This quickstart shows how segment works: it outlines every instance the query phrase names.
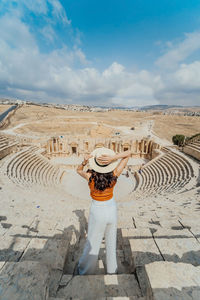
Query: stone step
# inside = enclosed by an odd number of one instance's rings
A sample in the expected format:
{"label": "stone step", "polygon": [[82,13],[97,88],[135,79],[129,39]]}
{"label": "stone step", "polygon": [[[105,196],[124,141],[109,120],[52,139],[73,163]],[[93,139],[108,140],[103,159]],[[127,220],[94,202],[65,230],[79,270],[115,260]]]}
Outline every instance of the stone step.
{"label": "stone step", "polygon": [[114,296],[117,299],[123,299],[123,297],[127,297],[124,299],[139,299],[142,295],[137,281],[134,274],[122,274],[120,275],[90,275],[78,276],[64,275],[61,281],[56,297],[60,298],[69,299],[85,299],[89,300],[98,299],[113,299]]}
{"label": "stone step", "polygon": [[163,257],[166,261],[181,262],[185,263],[192,264],[195,266],[200,266],[200,244],[194,236],[188,229],[176,230],[162,228],[153,233],[154,238],[157,245]]}
{"label": "stone step", "polygon": [[46,238],[40,238],[34,237],[30,242],[22,256],[21,260],[30,261],[39,261],[43,263],[48,265],[51,269],[54,269],[63,270],[64,264],[65,262],[68,249],[69,241],[64,239]]}
{"label": "stone step", "polygon": [[169,262],[153,262],[145,266],[146,283],[147,299],[158,300],[196,300],[200,299],[200,267],[196,267],[190,264]]}
{"label": "stone step", "polygon": [[146,228],[138,228],[134,229],[128,228],[130,229],[122,229],[122,235],[123,249],[125,254],[125,258],[126,260],[132,268],[132,270],[135,270],[137,266],[142,266],[149,263],[156,261],[162,261],[163,259],[156,244],[154,240],[151,232],[150,229]]}
{"label": "stone step", "polygon": [[[146,300],[146,297],[140,297],[136,296],[128,297],[124,297],[118,296],[120,297],[99,297],[101,298],[97,297],[97,299],[95,296],[95,300],[116,300],[114,299],[121,300]],[[61,298],[53,297],[49,297],[48,300],[69,300],[69,298]],[[75,298],[77,299],[73,299],[75,300],[84,299],[82,298]]]}
{"label": "stone step", "polygon": [[24,262],[6,262],[1,270],[0,277],[0,299],[5,300],[28,300],[32,299],[39,300],[44,300],[48,299],[49,295],[49,285],[50,275],[48,266],[37,262],[24,261]]}

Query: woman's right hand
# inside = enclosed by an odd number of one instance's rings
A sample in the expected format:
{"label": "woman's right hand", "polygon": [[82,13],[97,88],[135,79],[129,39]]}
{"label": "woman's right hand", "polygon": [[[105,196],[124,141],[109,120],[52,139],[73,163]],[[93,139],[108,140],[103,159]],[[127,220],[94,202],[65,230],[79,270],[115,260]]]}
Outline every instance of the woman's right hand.
{"label": "woman's right hand", "polygon": [[89,158],[93,157],[94,156],[90,154],[86,154],[84,157],[84,161],[87,162],[88,162]]}

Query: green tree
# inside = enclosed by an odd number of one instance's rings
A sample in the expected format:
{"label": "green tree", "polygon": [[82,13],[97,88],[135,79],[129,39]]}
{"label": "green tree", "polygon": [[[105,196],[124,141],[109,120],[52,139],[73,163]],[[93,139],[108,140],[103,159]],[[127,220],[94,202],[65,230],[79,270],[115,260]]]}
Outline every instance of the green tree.
{"label": "green tree", "polygon": [[178,134],[174,136],[173,135],[172,140],[175,145],[182,146],[183,145],[185,140],[185,136],[180,134]]}

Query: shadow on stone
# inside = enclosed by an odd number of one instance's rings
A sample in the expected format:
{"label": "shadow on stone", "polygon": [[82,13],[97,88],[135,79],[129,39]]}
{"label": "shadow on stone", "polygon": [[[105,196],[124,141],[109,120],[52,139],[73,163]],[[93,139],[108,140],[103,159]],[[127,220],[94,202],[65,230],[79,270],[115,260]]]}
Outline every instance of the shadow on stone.
{"label": "shadow on stone", "polygon": [[195,286],[191,286],[189,287],[184,287],[180,290],[175,288],[165,288],[153,289],[153,296],[155,300],[162,300],[160,299],[170,300],[174,299],[179,300],[195,300],[200,299],[200,287]]}

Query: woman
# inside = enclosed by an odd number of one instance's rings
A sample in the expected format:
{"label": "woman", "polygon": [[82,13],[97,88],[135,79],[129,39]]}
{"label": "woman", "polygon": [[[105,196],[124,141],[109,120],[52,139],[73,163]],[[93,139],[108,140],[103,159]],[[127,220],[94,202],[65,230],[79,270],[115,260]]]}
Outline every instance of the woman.
{"label": "woman", "polygon": [[[103,147],[95,149],[90,155],[86,155],[82,164],[78,166],[77,170],[78,174],[85,178],[88,182],[90,190],[90,194],[92,198],[92,202],[90,210],[88,225],[88,234],[85,246],[81,257],[78,264],[78,272],[80,275],[89,274],[95,274],[96,265],[101,244],[104,235],[105,233],[106,253],[107,274],[112,274],[117,272],[116,246],[117,228],[117,210],[115,201],[113,197],[113,190],[118,178],[127,164],[128,160],[131,155],[131,151],[127,151],[117,154],[112,150]],[[84,167],[89,161],[90,169],[86,172],[82,171]],[[116,161],[121,158],[122,158],[120,162]]]}

